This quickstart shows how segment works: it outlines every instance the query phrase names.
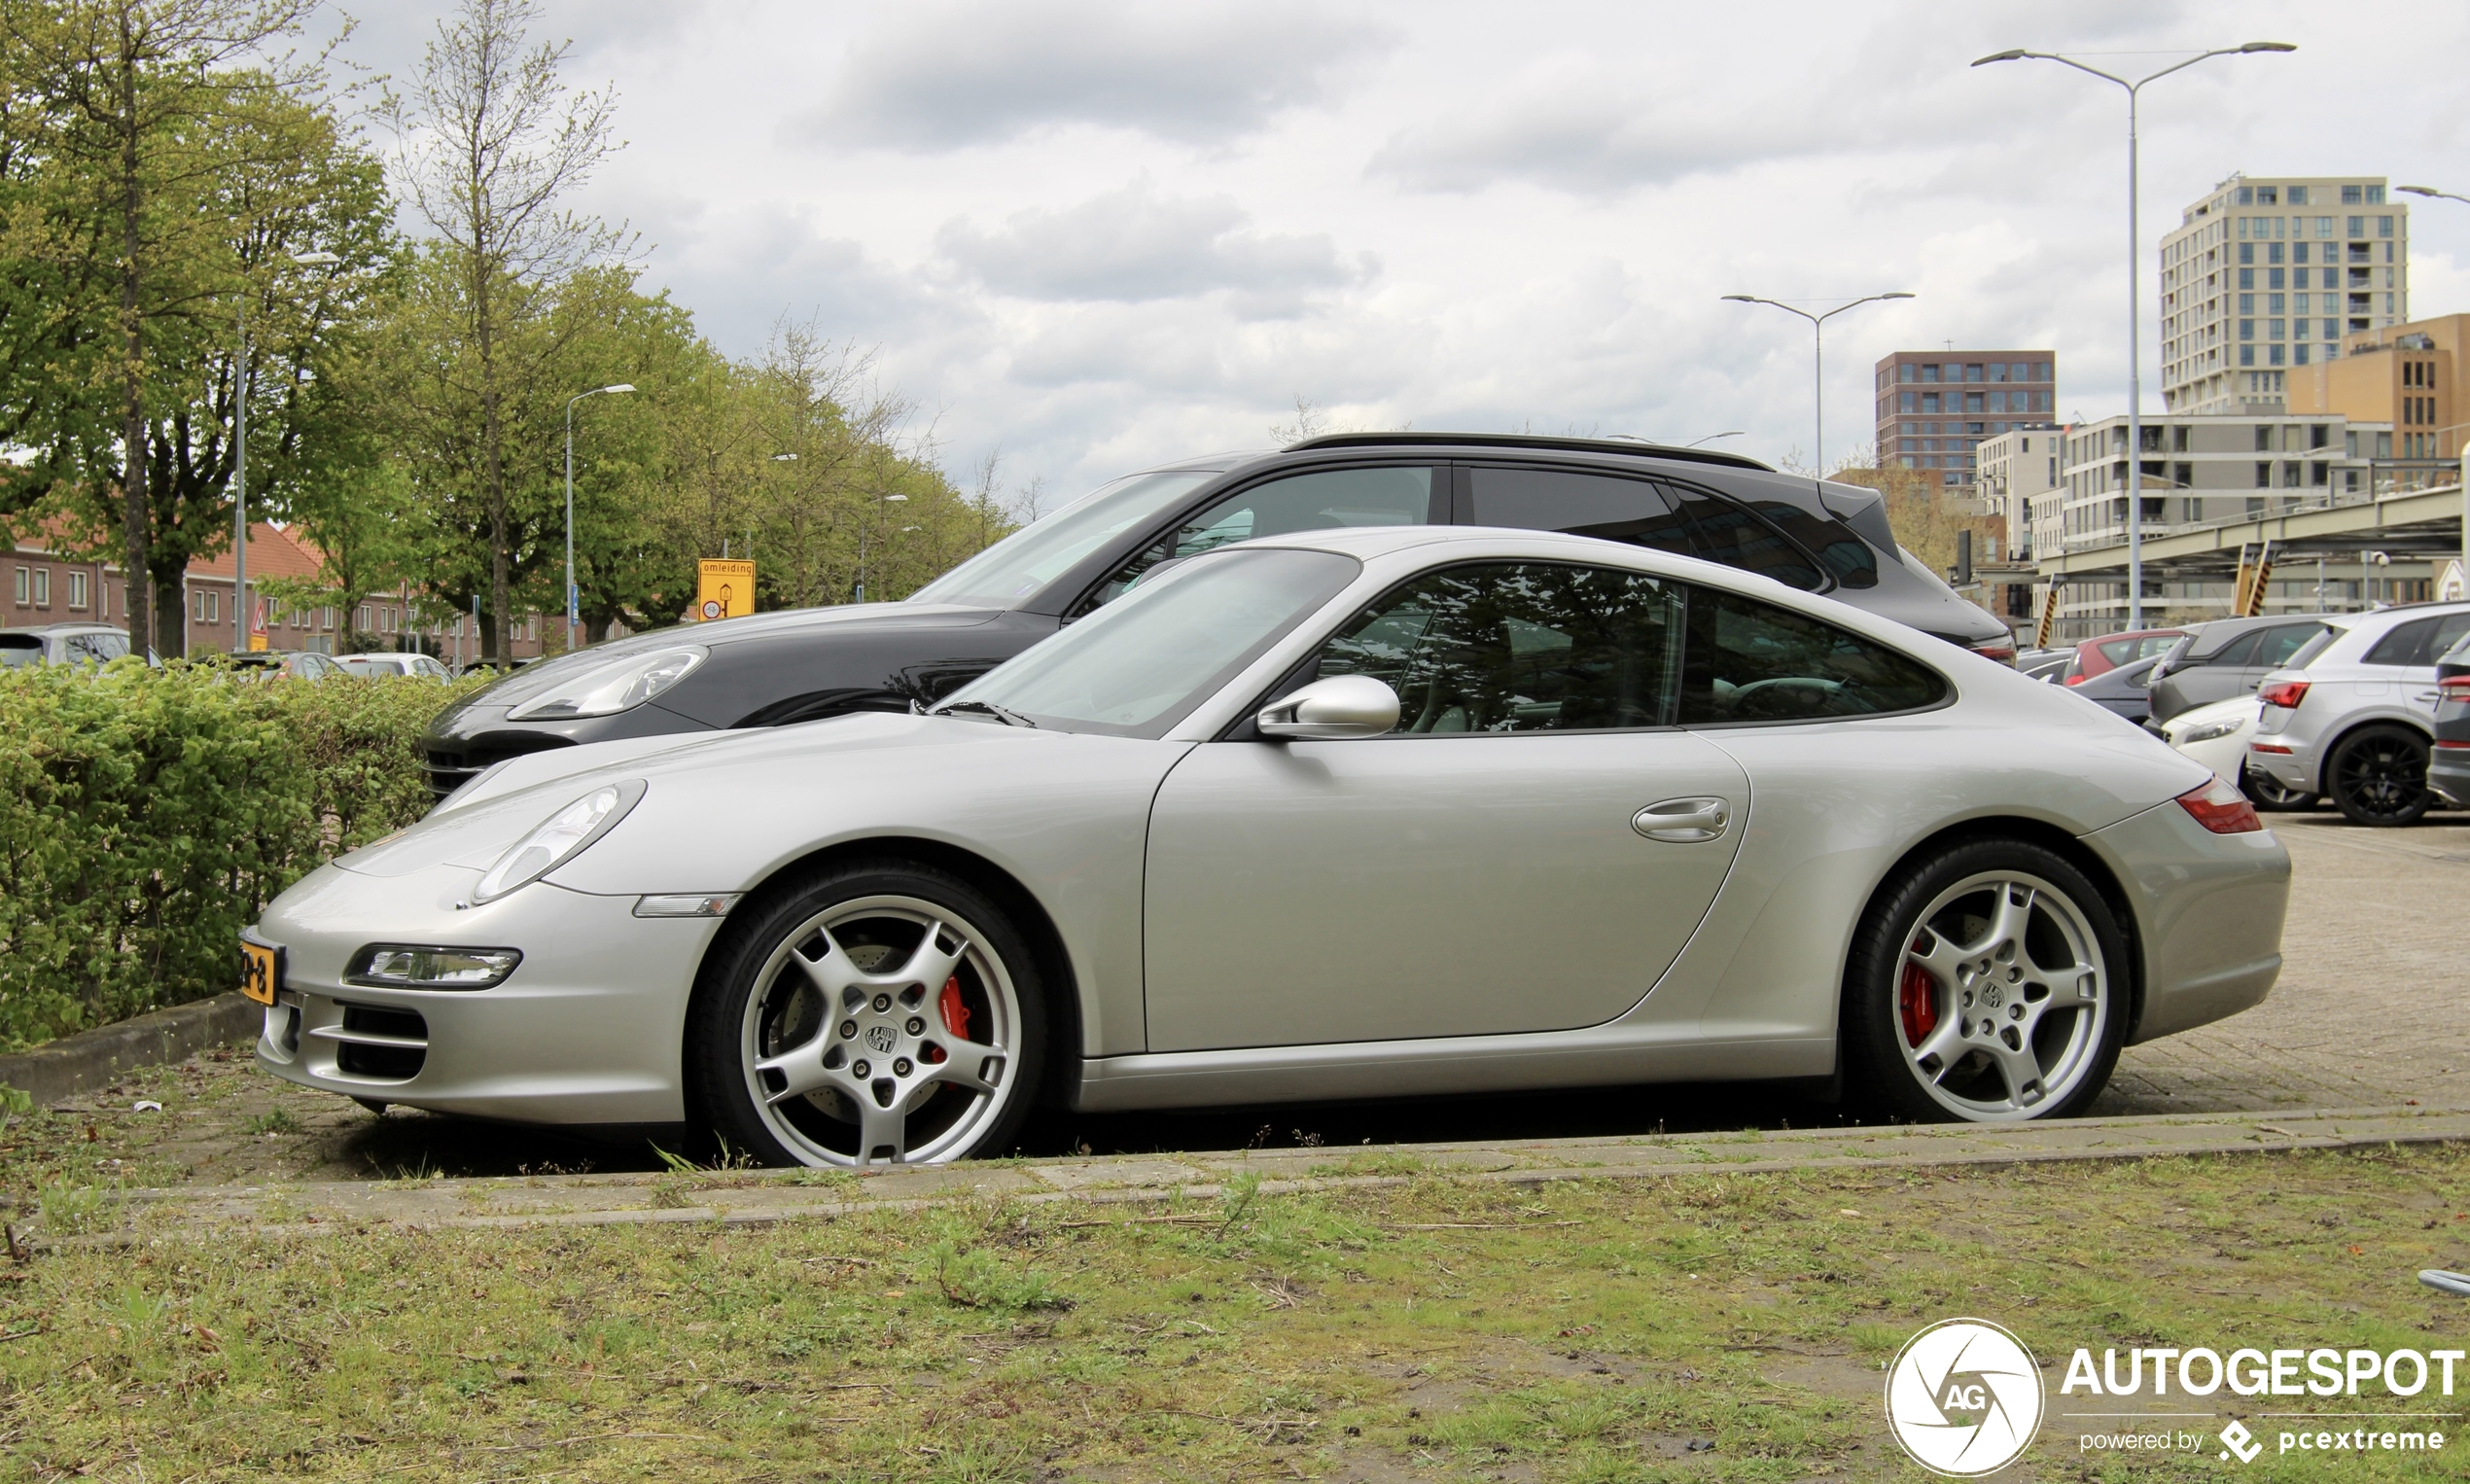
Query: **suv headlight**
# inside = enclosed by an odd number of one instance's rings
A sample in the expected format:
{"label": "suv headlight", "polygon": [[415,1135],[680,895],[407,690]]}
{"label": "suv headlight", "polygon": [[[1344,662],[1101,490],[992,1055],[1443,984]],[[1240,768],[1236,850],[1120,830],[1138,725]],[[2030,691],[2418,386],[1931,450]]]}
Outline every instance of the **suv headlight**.
{"label": "suv headlight", "polygon": [[599,786],[553,814],[504,854],[481,878],[471,898],[475,905],[497,900],[533,881],[581,853],[618,823],[644,795],[647,786],[638,779]]}
{"label": "suv headlight", "polygon": [[709,651],[699,646],[679,646],[627,656],[586,670],[511,710],[510,721],[555,720],[610,715],[633,708],[675,686],[704,660]]}

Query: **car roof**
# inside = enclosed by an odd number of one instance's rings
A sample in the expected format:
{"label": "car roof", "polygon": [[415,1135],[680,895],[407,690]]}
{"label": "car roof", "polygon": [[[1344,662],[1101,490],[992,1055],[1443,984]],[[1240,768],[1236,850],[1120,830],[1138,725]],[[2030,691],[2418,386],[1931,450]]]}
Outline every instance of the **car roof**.
{"label": "car roof", "polygon": [[2241,635],[2259,629],[2302,622],[2323,625],[2339,616],[2326,614],[2283,614],[2231,618],[2211,620],[2186,626],[2192,640],[2188,652],[2190,655],[2205,655],[2216,652]]}
{"label": "car roof", "polygon": [[1344,433],[1317,436],[1287,445],[1285,452],[1353,448],[1464,450],[1468,449],[1579,452],[1670,460],[1773,473],[1773,467],[1743,455],[1716,450],[1665,445],[1628,438],[1581,438],[1512,434],[1399,431]]}

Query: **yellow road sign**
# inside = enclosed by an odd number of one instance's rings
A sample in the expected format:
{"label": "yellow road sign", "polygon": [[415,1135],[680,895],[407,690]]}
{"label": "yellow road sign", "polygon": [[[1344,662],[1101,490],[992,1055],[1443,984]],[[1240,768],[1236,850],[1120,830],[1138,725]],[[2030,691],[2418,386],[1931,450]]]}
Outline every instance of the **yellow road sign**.
{"label": "yellow road sign", "polygon": [[746,615],[754,611],[756,569],[753,561],[703,559],[698,562],[698,592],[693,618],[699,620],[711,620]]}

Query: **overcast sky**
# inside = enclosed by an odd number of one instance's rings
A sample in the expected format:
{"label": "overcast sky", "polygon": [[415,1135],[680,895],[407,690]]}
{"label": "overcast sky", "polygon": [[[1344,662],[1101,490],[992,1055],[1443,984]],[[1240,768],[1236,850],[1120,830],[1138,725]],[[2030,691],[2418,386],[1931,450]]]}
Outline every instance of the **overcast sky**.
{"label": "overcast sky", "polygon": [[[1678,442],[1740,428],[1720,444],[1771,460],[1810,456],[1811,334],[1780,310],[1718,301],[1730,292],[1813,301],[1907,289],[1916,300],[1859,307],[1830,325],[1826,445],[1833,460],[1871,438],[1870,363],[1897,347],[2052,347],[2059,353],[2062,412],[2097,418],[2126,409],[2125,107],[2120,89],[2050,63],[1966,64],[2009,46],[2072,53],[2106,70],[2151,72],[2186,52],[2260,38],[2297,43],[2297,54],[2218,58],[2154,85],[2142,105],[2146,407],[2159,408],[2151,245],[2225,175],[2372,173],[2470,194],[2470,89],[2430,58],[2470,56],[2470,5],[2445,3],[2176,4],[2148,0],[2020,4],[1207,3],[781,3],[552,0],[542,35],[574,41],[566,77],[618,89],[623,149],[582,203],[643,233],[647,287],[666,288],[730,354],[755,354],[784,314],[877,351],[884,379],[918,402],[955,477],[998,445],[1009,486],[1043,476],[1049,503],[1144,465],[1219,448],[1263,446],[1303,396],[1340,426],[1627,434]],[[2413,312],[2470,311],[2470,204],[2413,201]],[[381,72],[408,71],[445,3],[345,4],[362,21],[346,54]]]}

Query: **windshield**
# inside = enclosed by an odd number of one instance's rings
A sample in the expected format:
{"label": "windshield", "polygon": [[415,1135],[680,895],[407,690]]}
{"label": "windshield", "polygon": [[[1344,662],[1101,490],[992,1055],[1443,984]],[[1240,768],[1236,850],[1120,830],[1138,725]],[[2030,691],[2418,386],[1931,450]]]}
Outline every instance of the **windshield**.
{"label": "windshield", "polygon": [[991,672],[954,695],[938,710],[965,709],[973,702],[1020,714],[1041,725],[1132,736],[1160,737],[1238,671],[1352,582],[1360,565],[1346,555],[1311,550],[1239,548],[1190,558]]}
{"label": "windshield", "polygon": [[1000,608],[1012,607],[1063,574],[1109,540],[1150,517],[1186,493],[1217,476],[1218,471],[1180,470],[1131,476],[1107,485],[1004,539],[911,595],[910,602]]}

